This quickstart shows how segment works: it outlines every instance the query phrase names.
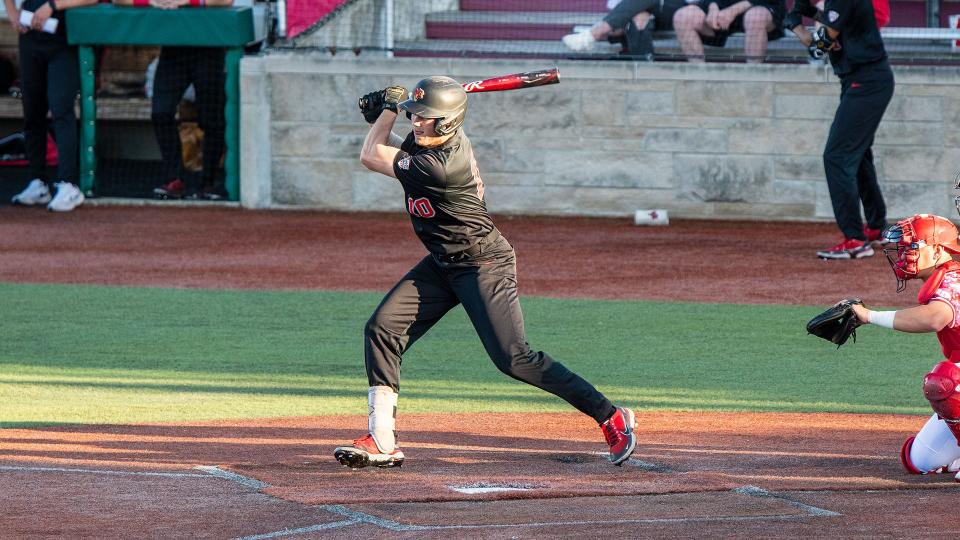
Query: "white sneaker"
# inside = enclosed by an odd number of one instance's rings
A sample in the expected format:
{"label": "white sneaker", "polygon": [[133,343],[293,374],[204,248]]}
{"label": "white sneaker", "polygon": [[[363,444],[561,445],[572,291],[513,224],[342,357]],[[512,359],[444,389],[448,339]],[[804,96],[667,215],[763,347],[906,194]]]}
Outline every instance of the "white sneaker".
{"label": "white sneaker", "polygon": [[569,49],[576,52],[582,52],[591,50],[595,47],[596,41],[590,31],[582,31],[566,35],[562,39],[563,44]]}
{"label": "white sneaker", "polygon": [[76,185],[68,182],[60,182],[56,184],[57,188],[56,194],[47,206],[47,210],[59,212],[69,212],[84,202],[85,198],[83,194]]}
{"label": "white sneaker", "polygon": [[12,197],[12,203],[17,204],[30,206],[31,205],[45,204],[51,201],[51,194],[45,182],[39,179],[33,179],[23,191]]}

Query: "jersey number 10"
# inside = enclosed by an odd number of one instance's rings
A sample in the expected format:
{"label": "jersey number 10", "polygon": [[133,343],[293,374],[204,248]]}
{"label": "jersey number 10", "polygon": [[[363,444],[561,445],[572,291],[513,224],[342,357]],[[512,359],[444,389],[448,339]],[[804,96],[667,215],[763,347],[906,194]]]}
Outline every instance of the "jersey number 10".
{"label": "jersey number 10", "polygon": [[435,210],[433,209],[429,199],[423,197],[414,199],[408,195],[407,202],[407,209],[409,214],[421,217],[422,218],[431,218],[435,216]]}

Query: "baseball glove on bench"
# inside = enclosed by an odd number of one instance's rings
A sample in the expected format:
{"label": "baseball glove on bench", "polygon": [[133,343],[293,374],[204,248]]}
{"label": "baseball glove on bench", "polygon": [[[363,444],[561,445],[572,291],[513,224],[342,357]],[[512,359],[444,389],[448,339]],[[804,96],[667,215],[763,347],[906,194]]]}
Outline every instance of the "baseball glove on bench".
{"label": "baseball glove on bench", "polygon": [[807,332],[837,345],[838,348],[845,343],[851,336],[856,343],[856,328],[861,325],[851,305],[862,304],[861,298],[849,298],[838,303],[811,319],[806,326]]}

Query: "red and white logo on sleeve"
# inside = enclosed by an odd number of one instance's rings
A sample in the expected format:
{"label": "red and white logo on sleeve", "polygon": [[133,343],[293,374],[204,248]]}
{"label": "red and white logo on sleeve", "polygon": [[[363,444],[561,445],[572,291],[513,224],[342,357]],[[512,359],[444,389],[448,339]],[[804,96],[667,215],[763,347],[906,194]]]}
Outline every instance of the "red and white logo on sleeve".
{"label": "red and white logo on sleeve", "polygon": [[423,197],[414,199],[413,197],[409,196],[407,198],[407,209],[409,214],[423,218],[433,218],[436,214],[428,198]]}
{"label": "red and white logo on sleeve", "polygon": [[399,168],[403,169],[404,170],[408,170],[410,166],[411,158],[412,157],[408,155],[400,159],[397,164]]}

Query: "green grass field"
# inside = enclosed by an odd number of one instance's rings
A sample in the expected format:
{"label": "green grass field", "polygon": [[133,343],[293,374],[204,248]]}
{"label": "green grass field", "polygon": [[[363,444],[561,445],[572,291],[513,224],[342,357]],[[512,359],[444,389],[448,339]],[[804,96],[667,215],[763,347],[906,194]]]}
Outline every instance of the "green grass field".
{"label": "green grass field", "polygon": [[[376,293],[224,291],[77,286],[0,284],[0,427],[64,423],[122,423],[366,413],[366,380],[363,367],[362,327],[382,295]],[[522,300],[529,341],[589,380],[615,402],[642,409],[780,411],[825,411],[928,414],[929,408],[920,392],[922,376],[940,358],[935,335],[909,335],[871,327],[860,329],[859,342],[840,349],[806,334],[803,324],[823,307],[771,306],[572,300],[526,297]],[[402,412],[485,411],[571,411],[566,402],[500,374],[488,359],[461,309],[456,309],[405,355],[400,405]]]}

